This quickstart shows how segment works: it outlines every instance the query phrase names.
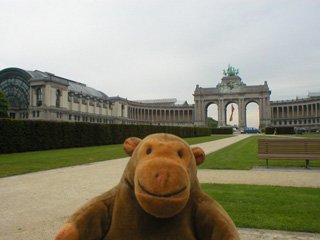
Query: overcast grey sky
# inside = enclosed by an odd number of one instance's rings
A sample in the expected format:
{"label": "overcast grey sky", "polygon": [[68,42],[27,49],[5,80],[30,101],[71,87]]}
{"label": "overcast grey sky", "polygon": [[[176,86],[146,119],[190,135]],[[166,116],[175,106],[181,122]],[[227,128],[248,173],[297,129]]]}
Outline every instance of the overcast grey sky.
{"label": "overcast grey sky", "polygon": [[193,103],[193,93],[197,83],[202,87],[215,87],[223,76],[223,70],[230,64],[240,70],[240,76],[246,85],[259,85],[267,81],[272,94],[271,100],[293,99],[298,95],[306,95],[310,92],[320,92],[320,0],[286,0],[233,1],[223,0],[219,1],[179,0],[117,0],[111,1],[103,0],[0,0],[0,68],[17,67],[22,69],[47,71],[66,78],[84,83],[105,93],[109,96],[120,96],[131,100],[144,99],[175,98]]}

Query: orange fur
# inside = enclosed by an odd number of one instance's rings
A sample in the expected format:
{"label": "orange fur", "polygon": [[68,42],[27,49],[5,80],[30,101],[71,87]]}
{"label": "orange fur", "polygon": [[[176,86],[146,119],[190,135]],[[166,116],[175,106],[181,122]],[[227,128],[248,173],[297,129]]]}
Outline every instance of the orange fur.
{"label": "orange fur", "polygon": [[[60,232],[58,240],[90,240],[137,239],[141,240],[176,239],[192,240],[199,239],[216,239],[235,240],[239,239],[235,225],[228,215],[220,205],[202,191],[197,176],[197,166],[205,160],[205,152],[200,148],[192,148],[184,141],[178,137],[170,134],[153,134],[143,139],[135,138],[128,138],[123,145],[125,152],[131,157],[124,172],[119,184],[107,192],[91,200],[71,216]],[[69,224],[77,228],[70,228],[76,230],[78,238],[68,238]]]}

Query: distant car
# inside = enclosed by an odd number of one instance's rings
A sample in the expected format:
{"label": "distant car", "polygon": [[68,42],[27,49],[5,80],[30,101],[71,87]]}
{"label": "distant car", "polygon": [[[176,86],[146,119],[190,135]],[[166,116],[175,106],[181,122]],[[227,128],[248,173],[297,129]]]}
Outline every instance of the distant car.
{"label": "distant car", "polygon": [[296,134],[301,134],[305,132],[306,132],[308,131],[304,128],[297,128],[296,130]]}
{"label": "distant car", "polygon": [[241,132],[242,134],[251,133],[260,133],[260,130],[252,127],[246,127],[248,128],[244,128]]}

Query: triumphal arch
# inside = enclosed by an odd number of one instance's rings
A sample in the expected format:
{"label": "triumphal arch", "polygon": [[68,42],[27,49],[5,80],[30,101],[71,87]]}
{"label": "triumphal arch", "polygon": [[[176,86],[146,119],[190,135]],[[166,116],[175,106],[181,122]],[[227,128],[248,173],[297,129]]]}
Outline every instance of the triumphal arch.
{"label": "triumphal arch", "polygon": [[246,110],[247,105],[252,102],[256,103],[259,107],[259,119],[260,129],[268,126],[271,122],[270,97],[271,93],[266,81],[261,85],[247,86],[238,75],[239,71],[229,66],[228,70],[224,72],[224,76],[219,84],[214,88],[203,88],[197,85],[193,95],[194,95],[195,111],[195,124],[199,126],[207,126],[207,109],[212,104],[216,104],[218,111],[218,127],[225,127],[227,122],[226,110],[228,105],[232,103],[238,105],[239,117],[239,122],[238,124],[239,128],[243,128],[247,127]]}

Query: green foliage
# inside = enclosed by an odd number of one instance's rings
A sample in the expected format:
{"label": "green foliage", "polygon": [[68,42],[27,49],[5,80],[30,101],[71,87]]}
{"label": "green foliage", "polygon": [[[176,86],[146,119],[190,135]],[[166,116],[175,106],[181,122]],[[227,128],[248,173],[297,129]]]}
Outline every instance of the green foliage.
{"label": "green foliage", "polygon": [[222,128],[211,128],[211,134],[233,134],[233,128],[229,127],[226,127]]}
{"label": "green foliage", "polygon": [[276,129],[276,134],[295,134],[294,127],[269,127],[265,128],[265,134],[274,134]]}
{"label": "green foliage", "polygon": [[[15,175],[52,169],[70,166],[85,164],[101,161],[126,157],[122,144],[116,144],[114,145],[107,145],[90,147],[59,149],[43,151],[39,151],[5,154],[0,154],[0,177],[5,177]],[[184,139],[189,145],[216,140],[223,138],[231,137],[232,136],[220,135],[209,136],[189,138]]]}
{"label": "green foliage", "polygon": [[9,104],[9,102],[3,91],[0,88],[0,118],[8,118]]}
{"label": "green foliage", "polygon": [[149,125],[136,125],[114,124],[99,124],[80,122],[66,122],[44,121],[17,120],[5,119],[0,119],[0,153],[9,153],[31,151],[78,147],[94,146],[123,143],[126,138],[134,136],[136,137],[143,138],[150,134],[160,132],[171,133],[183,138],[188,137],[209,136],[211,133],[210,128],[190,127],[157,126]]}
{"label": "green foliage", "polygon": [[210,117],[208,117],[208,127],[213,128],[217,128],[218,126],[218,121],[217,121],[214,119]]}
{"label": "green foliage", "polygon": [[237,227],[247,228],[268,229],[289,231],[312,232],[320,233],[320,210],[319,206],[320,198],[320,189],[312,188],[283,187],[269,186],[239,185],[219,184],[202,184],[202,189],[224,207],[235,223]]}

